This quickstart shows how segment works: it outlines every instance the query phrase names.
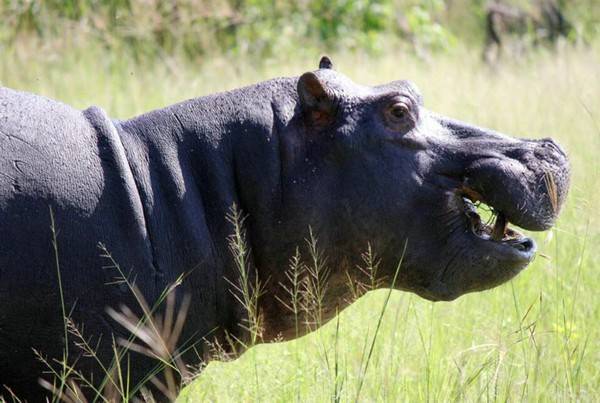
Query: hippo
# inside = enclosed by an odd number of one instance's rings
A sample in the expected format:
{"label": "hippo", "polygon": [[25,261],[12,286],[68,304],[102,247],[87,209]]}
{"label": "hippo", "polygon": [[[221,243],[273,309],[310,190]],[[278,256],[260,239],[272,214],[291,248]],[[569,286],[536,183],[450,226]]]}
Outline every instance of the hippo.
{"label": "hippo", "polygon": [[[36,402],[47,392],[36,385],[46,368],[35,352],[50,361],[61,358],[66,348],[86,374],[98,370],[95,361],[66,341],[65,318],[81,326],[97,346],[98,359],[111,361],[111,337],[128,334],[106,310],[123,306],[138,309],[140,295],[150,305],[175,283],[179,305],[185,295],[190,301],[180,340],[244,339],[246,313],[235,294],[240,274],[231,251],[232,207],[243,215],[248,271],[262,290],[256,304],[262,318],[263,340],[295,338],[294,319],[284,305],[287,267],[296,250],[306,260],[309,233],[326,259],[329,285],[323,296],[324,322],[349,303],[347,281],[368,246],[377,257],[379,286],[411,292],[432,301],[451,301],[465,294],[493,288],[513,278],[531,262],[536,253],[536,242],[517,230],[547,231],[555,222],[569,190],[569,160],[560,146],[551,139],[519,139],[445,117],[426,109],[418,88],[408,80],[373,86],[359,85],[334,69],[330,59],[323,56],[318,69],[296,77],[278,78],[232,91],[192,99],[125,120],[112,120],[101,108],[93,106],[82,111],[48,98],[0,87],[0,383],[23,398]],[[141,379],[150,366],[141,355],[131,354],[131,380]],[[483,203],[495,213],[493,223],[482,219],[476,206]]]}

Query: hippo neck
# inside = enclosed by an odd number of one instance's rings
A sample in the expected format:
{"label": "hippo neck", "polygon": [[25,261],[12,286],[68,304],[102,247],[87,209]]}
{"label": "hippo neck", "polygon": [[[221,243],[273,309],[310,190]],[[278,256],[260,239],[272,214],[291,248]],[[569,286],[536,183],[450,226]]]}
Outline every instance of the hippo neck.
{"label": "hippo neck", "polygon": [[215,295],[208,296],[214,300],[216,324],[232,330],[241,320],[225,279],[234,280],[238,278],[226,240],[233,230],[226,217],[234,203],[247,217],[250,248],[263,241],[259,231],[253,231],[254,227],[274,225],[277,219],[281,197],[281,174],[279,129],[292,114],[295,103],[293,79],[279,79],[234,91],[190,100],[131,119],[117,124],[144,208],[145,219],[154,256],[154,264],[164,278],[163,285],[172,283],[183,273],[192,272],[184,283],[185,292],[192,295],[193,300],[204,300],[206,296],[194,295],[202,283],[214,283]]}

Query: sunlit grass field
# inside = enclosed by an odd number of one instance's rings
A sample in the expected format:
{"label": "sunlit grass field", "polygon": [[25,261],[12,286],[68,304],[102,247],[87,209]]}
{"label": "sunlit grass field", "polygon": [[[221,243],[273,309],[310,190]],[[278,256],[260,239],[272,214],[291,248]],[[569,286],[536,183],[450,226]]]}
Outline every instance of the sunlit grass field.
{"label": "sunlit grass field", "polygon": [[[181,393],[180,401],[524,401],[596,401],[600,399],[600,211],[600,54],[598,46],[585,49],[564,49],[557,52],[539,51],[520,61],[505,61],[493,69],[481,64],[478,52],[459,50],[422,62],[400,51],[379,57],[357,54],[331,55],[337,69],[361,84],[374,84],[404,78],[413,80],[422,90],[427,107],[437,112],[525,138],[554,137],[568,150],[572,164],[572,185],[568,201],[555,229],[534,235],[540,252],[531,266],[511,282],[491,291],[468,295],[450,303],[431,303],[404,292],[392,291],[370,356],[371,346],[388,291],[384,289],[367,294],[323,328],[296,341],[256,345],[234,362],[213,362]],[[213,58],[197,65],[170,57],[147,66],[94,47],[54,57],[49,49],[38,52],[11,52],[0,57],[0,85],[42,94],[82,108],[94,104],[103,107],[115,118],[124,118],[185,99],[229,89],[278,76],[297,75],[316,68],[320,54],[305,51],[286,58],[265,61],[260,67],[247,61]]]}

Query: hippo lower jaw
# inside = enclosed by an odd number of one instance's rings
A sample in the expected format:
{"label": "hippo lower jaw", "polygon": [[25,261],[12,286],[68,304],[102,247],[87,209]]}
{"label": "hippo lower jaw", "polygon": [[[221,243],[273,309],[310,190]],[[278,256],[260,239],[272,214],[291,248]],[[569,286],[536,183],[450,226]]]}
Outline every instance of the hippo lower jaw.
{"label": "hippo lower jaw", "polygon": [[447,193],[448,199],[447,211],[448,231],[447,250],[443,253],[449,258],[443,266],[439,268],[439,277],[420,288],[406,288],[431,301],[451,301],[465,294],[494,288],[514,278],[531,263],[536,254],[537,248],[535,241],[513,228],[509,227],[509,220],[506,214],[487,204],[494,213],[488,222],[484,222],[477,211],[476,203],[482,200],[466,194],[463,188],[456,188]]}

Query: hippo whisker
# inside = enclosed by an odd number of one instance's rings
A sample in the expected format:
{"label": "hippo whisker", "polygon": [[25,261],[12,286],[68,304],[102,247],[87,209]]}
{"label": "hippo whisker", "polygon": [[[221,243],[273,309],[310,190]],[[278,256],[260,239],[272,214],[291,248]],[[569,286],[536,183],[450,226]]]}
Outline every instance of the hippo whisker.
{"label": "hippo whisker", "polygon": [[547,192],[552,208],[552,213],[557,213],[559,208],[559,203],[557,191],[553,173],[551,171],[545,170],[544,173],[544,181],[546,186]]}

